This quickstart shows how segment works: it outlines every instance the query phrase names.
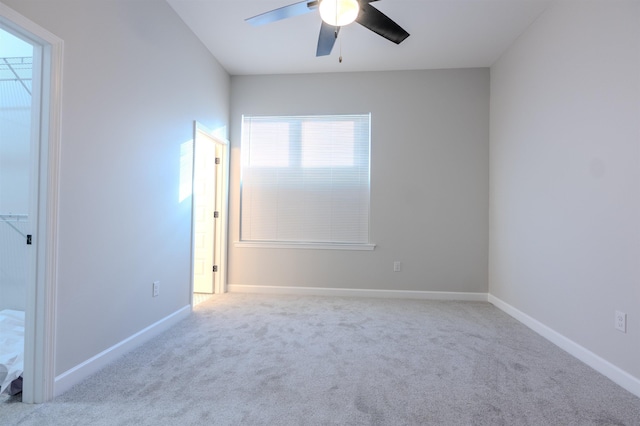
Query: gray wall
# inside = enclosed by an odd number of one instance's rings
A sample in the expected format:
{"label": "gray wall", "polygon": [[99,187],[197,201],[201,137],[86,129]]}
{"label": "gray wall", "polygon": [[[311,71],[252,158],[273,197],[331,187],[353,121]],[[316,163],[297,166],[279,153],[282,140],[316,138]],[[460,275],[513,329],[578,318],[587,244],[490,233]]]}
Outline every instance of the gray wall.
{"label": "gray wall", "polygon": [[[230,236],[228,281],[230,285],[244,285],[465,292],[487,292],[488,239],[489,69],[258,76],[234,76],[231,80],[231,131],[232,151],[230,203]],[[377,245],[375,251],[299,250],[235,247],[233,242],[239,240],[240,130],[242,114],[319,114],[372,113],[371,204],[371,241]],[[403,261],[403,271],[393,273],[393,260]]]}
{"label": "gray wall", "polygon": [[[192,139],[192,121],[197,120],[225,136],[228,123],[229,76],[168,5],[162,1],[123,1],[3,0],[6,4],[64,40],[64,65],[61,158],[58,291],[57,299],[56,371],[58,375],[189,304],[190,278],[190,237],[191,199],[179,200],[180,145]],[[151,287],[154,280],[161,281],[160,297],[152,298]]]}
{"label": "gray wall", "polygon": [[[634,376],[640,378],[640,161],[640,2],[610,1],[606,2],[561,2],[545,12],[491,69],[491,138],[490,293]],[[628,331],[625,335],[614,329],[614,310],[628,313]]]}

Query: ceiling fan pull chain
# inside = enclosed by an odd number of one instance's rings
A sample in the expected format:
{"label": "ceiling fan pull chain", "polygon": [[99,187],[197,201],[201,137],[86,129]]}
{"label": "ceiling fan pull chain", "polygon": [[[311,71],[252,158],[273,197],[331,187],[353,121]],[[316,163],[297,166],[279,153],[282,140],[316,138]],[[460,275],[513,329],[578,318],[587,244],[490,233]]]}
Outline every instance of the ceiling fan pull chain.
{"label": "ceiling fan pull chain", "polygon": [[339,63],[342,63],[342,39],[340,39],[339,42],[340,54],[339,59]]}

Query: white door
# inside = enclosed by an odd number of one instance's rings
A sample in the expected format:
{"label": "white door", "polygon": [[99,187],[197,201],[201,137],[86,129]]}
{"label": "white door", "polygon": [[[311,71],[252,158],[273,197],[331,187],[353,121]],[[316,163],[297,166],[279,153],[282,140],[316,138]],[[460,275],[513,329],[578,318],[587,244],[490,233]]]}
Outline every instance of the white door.
{"label": "white door", "polygon": [[213,293],[215,284],[214,262],[215,256],[215,220],[217,194],[216,171],[216,142],[204,132],[196,131],[194,151],[193,210],[194,232],[194,293]]}

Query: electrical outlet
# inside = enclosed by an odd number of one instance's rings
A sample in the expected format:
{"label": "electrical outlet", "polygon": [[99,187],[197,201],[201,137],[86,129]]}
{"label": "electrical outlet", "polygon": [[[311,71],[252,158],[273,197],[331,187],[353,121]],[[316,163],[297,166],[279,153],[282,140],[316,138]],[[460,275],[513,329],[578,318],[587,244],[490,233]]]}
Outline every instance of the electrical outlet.
{"label": "electrical outlet", "polygon": [[160,282],[158,281],[154,281],[153,284],[153,297],[155,297],[159,296],[159,288]]}
{"label": "electrical outlet", "polygon": [[619,311],[615,311],[615,328],[620,331],[624,333],[626,333],[626,324],[627,320],[626,313]]}
{"label": "electrical outlet", "polygon": [[393,271],[396,272],[400,272],[401,270],[401,262],[399,261],[394,261],[393,267]]}

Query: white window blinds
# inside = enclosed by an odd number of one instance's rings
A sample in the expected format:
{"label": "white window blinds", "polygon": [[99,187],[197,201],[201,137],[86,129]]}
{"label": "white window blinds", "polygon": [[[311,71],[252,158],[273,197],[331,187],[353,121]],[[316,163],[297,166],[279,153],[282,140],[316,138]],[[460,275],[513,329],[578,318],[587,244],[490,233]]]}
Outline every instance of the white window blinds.
{"label": "white window blinds", "polygon": [[241,224],[240,239],[247,242],[318,243],[341,244],[369,244],[370,152],[370,114],[359,115],[309,116],[244,116],[242,139]]}

